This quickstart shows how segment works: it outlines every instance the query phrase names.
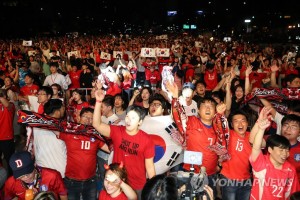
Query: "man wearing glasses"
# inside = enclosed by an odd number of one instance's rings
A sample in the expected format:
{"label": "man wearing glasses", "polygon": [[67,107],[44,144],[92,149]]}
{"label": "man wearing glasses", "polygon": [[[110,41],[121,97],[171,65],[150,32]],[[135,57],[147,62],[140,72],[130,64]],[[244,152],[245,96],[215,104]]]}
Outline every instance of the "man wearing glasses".
{"label": "man wearing glasses", "polygon": [[39,114],[43,114],[44,112],[44,105],[50,98],[51,100],[52,94],[53,96],[53,91],[50,87],[46,86],[42,86],[39,90],[37,95],[38,99],[39,106],[38,108],[38,112]]}

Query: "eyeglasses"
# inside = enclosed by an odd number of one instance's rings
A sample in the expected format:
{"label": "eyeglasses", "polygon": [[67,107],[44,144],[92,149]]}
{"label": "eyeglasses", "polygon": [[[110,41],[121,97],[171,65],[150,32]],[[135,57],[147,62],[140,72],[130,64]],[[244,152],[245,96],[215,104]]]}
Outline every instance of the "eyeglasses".
{"label": "eyeglasses", "polygon": [[283,124],[282,128],[286,129],[290,129],[289,128],[293,131],[297,131],[299,128],[299,127],[287,124]]}
{"label": "eyeglasses", "polygon": [[43,94],[39,93],[36,95],[40,96],[42,95],[46,95],[48,94]]}
{"label": "eyeglasses", "polygon": [[154,107],[153,106],[157,108],[158,108],[163,105],[159,103],[152,103],[151,102],[150,107]]}

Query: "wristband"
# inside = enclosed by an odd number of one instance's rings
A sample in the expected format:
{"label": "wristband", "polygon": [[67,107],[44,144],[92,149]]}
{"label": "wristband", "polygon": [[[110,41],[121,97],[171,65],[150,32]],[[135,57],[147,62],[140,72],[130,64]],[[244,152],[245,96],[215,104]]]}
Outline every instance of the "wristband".
{"label": "wristband", "polygon": [[102,101],[98,100],[95,101],[98,103],[102,103]]}

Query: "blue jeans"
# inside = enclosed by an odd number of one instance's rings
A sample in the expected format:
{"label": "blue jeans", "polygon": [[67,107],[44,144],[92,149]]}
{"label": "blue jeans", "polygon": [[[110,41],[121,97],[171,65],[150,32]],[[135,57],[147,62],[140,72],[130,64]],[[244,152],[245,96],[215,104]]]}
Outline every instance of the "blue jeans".
{"label": "blue jeans", "polygon": [[[83,181],[79,181],[65,177],[64,180],[64,182],[68,192],[68,199],[71,200],[81,200],[79,199],[86,200],[96,200],[97,192],[96,186],[96,181],[95,177],[93,177],[87,180]],[[82,196],[82,198],[79,197]]]}
{"label": "blue jeans", "polygon": [[251,186],[252,186],[251,181],[250,179],[245,180],[241,181],[234,180],[226,178],[224,175],[221,175],[220,178],[219,183],[222,189],[222,200],[247,200],[250,198]]}
{"label": "blue jeans", "polygon": [[218,174],[214,174],[207,176],[208,178],[208,186],[212,188],[214,196],[215,198],[217,195],[217,189],[216,184],[218,176]]}

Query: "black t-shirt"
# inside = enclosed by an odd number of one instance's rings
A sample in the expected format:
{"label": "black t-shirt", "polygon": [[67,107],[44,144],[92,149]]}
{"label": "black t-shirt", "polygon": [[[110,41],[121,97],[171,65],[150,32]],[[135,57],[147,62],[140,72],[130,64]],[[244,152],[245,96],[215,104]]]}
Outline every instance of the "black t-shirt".
{"label": "black t-shirt", "polygon": [[4,83],[4,80],[0,78],[0,87],[3,87]]}
{"label": "black t-shirt", "polygon": [[80,77],[80,87],[83,88],[92,88],[92,85],[93,77],[92,73],[87,73],[81,72]]}

